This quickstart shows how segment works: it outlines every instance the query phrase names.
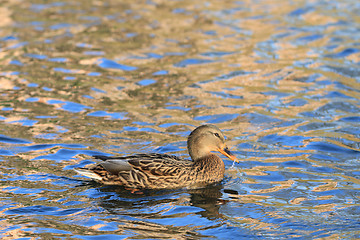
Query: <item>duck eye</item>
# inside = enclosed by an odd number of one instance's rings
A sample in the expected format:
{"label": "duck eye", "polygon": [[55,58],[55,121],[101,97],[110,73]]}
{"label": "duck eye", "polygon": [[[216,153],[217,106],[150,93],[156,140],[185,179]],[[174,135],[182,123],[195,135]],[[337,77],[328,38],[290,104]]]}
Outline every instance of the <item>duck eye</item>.
{"label": "duck eye", "polygon": [[218,133],[214,133],[215,136],[219,138],[220,138],[220,135]]}

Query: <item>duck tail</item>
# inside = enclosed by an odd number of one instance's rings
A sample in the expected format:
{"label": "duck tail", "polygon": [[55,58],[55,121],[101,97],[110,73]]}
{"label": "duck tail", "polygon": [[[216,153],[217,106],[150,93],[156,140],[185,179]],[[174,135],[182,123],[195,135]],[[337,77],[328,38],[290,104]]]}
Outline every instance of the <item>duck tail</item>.
{"label": "duck tail", "polygon": [[95,173],[88,169],[80,168],[78,168],[73,170],[77,171],[76,172],[80,174],[90,178],[96,181],[101,181],[102,179],[103,178],[99,175]]}

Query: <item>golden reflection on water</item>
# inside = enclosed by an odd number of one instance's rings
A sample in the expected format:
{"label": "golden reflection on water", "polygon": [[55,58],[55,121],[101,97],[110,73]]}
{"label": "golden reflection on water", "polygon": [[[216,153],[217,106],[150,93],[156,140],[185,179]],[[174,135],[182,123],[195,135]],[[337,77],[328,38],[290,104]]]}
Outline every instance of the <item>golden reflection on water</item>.
{"label": "golden reflection on water", "polygon": [[[106,232],[140,238],[174,238],[178,239],[209,237],[204,229],[215,229],[222,223],[242,229],[267,231],[268,236],[277,237],[279,228],[297,238],[313,233],[314,240],[318,235],[314,229],[301,230],[299,226],[310,226],[325,219],[332,223],[337,221],[333,216],[347,215],[347,209],[358,206],[359,197],[352,194],[360,186],[354,170],[358,159],[352,151],[359,151],[359,136],[356,132],[356,121],[343,122],[344,117],[358,117],[359,79],[356,73],[360,59],[357,44],[358,34],[345,32],[360,20],[355,9],[348,3],[334,3],[333,7],[322,8],[327,4],[314,1],[199,1],[195,3],[188,1],[76,1],[47,2],[35,1],[9,1],[0,6],[0,88],[1,94],[0,117],[2,134],[15,139],[25,139],[27,143],[1,143],[1,149],[12,153],[3,157],[1,163],[3,181],[1,190],[13,205],[0,211],[2,219],[0,227],[4,232],[4,239],[34,236],[50,237],[52,232],[34,233],[39,226],[67,231],[58,235],[68,237],[72,235],[97,235]],[[221,189],[210,192],[192,192],[185,196],[175,195],[170,203],[154,201],[153,205],[136,202],[146,210],[151,209],[155,212],[149,215],[138,213],[136,220],[120,219],[110,212],[122,210],[121,215],[131,214],[132,209],[119,204],[111,207],[111,202],[106,196],[94,197],[101,188],[95,188],[94,194],[89,186],[77,186],[75,173],[70,169],[78,164],[90,164],[89,156],[94,152],[128,154],[138,152],[161,151],[186,156],[186,136],[195,126],[211,121],[224,130],[232,150],[243,160],[225,173],[231,179],[224,185],[231,190],[231,194]],[[38,205],[70,210],[74,208],[84,209],[61,217],[49,214],[42,219],[32,216],[21,219],[20,214],[8,214],[9,210],[32,206]],[[168,225],[154,221],[168,218],[192,222],[188,224]],[[349,49],[355,52],[342,57],[330,57]],[[341,238],[343,234],[331,233],[321,239]],[[296,226],[284,229],[279,218]],[[177,214],[171,214],[180,207],[190,207]],[[85,225],[93,217],[102,221]],[[123,192],[113,196],[119,202]],[[325,66],[344,68],[338,71]],[[209,221],[197,225],[199,219]],[[109,66],[103,64],[106,60],[114,65]],[[192,207],[198,207],[197,212],[191,212]],[[61,144],[78,144],[82,146],[70,146]],[[332,146],[326,149],[324,142]],[[240,213],[244,207],[249,211]],[[8,229],[15,224],[17,229]]]}

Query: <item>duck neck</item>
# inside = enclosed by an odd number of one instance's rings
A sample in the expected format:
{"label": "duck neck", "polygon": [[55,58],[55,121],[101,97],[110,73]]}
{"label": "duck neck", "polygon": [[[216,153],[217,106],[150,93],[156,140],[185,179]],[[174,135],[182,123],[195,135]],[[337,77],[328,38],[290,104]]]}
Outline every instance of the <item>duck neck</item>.
{"label": "duck neck", "polygon": [[189,150],[189,154],[192,160],[192,161],[196,162],[197,160],[206,158],[209,154],[209,151],[203,150],[203,148],[191,148],[191,147],[187,150]]}
{"label": "duck neck", "polygon": [[194,166],[200,170],[204,170],[203,171],[215,174],[215,173],[219,175],[219,176],[223,176],[225,171],[225,167],[224,163],[220,157],[215,154],[211,153],[204,157],[197,159],[194,160]]}

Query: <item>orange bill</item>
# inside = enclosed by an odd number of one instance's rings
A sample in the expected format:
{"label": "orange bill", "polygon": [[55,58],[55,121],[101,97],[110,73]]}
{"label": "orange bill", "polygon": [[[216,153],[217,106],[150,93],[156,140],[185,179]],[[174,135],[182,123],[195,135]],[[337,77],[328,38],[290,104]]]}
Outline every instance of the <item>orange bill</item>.
{"label": "orange bill", "polygon": [[224,149],[218,148],[217,150],[224,155],[230,159],[234,161],[238,162],[238,161],[235,155],[234,156],[226,146]]}

